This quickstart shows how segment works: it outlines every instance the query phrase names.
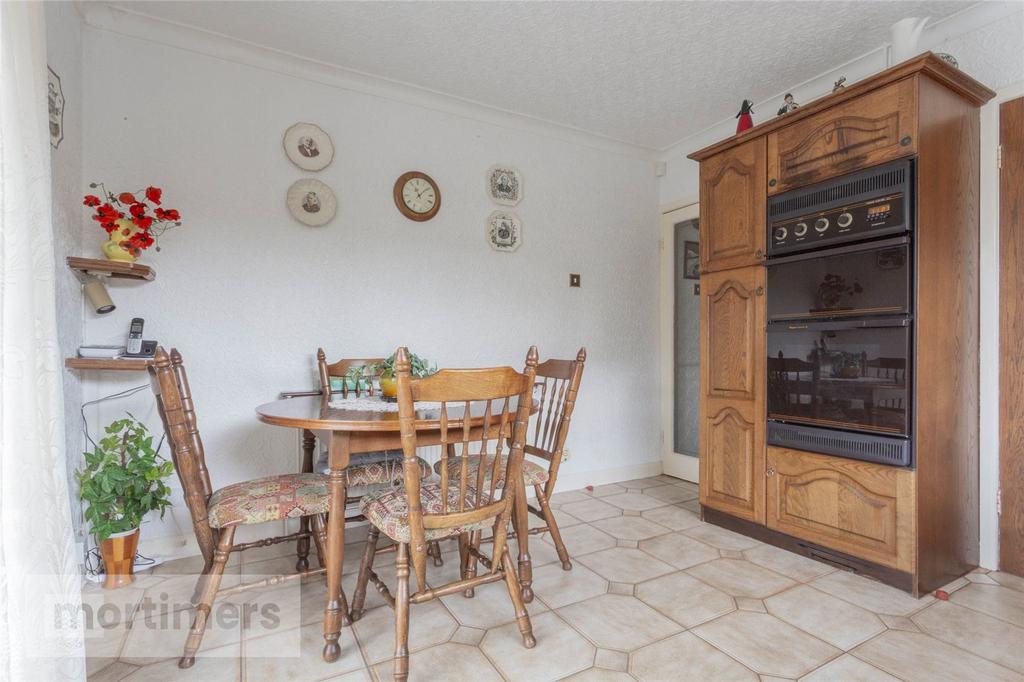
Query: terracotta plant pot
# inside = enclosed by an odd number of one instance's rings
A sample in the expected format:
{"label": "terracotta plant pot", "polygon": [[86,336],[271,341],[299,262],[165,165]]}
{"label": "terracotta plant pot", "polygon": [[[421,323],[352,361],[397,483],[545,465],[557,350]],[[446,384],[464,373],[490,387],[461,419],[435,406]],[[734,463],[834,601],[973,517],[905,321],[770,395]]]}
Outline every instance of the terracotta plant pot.
{"label": "terracotta plant pot", "polygon": [[134,581],[133,568],[140,535],[140,529],[136,528],[132,530],[114,534],[100,543],[100,551],[105,568],[106,578],[103,586],[108,589],[118,588],[130,584]]}

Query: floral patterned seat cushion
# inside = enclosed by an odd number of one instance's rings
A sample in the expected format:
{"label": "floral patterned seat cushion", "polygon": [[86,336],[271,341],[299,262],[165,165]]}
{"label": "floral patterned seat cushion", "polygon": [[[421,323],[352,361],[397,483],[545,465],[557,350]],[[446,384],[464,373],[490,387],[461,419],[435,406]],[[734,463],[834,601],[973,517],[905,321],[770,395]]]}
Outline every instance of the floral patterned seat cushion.
{"label": "floral patterned seat cushion", "polygon": [[[548,469],[524,457],[522,467],[524,480],[527,485],[539,485],[545,483],[549,477]],[[448,458],[448,474],[451,480],[457,480],[461,476],[462,456]],[[480,460],[479,456],[471,454],[467,470],[468,480],[475,485],[477,477]],[[487,457],[485,472],[485,481],[489,481],[493,469],[494,455]],[[504,477],[507,458],[503,456],[499,467],[500,477],[498,483],[499,488],[504,486]],[[434,470],[439,476],[441,472],[441,464],[439,460],[434,466]]]}
{"label": "floral patterned seat cushion", "polygon": [[[361,512],[366,519],[387,536],[396,542],[405,543],[410,542],[410,532],[408,520],[408,498],[404,489],[390,489],[364,496],[361,502]],[[426,541],[439,540],[466,532],[483,529],[492,526],[494,522],[493,516],[479,522],[458,527],[438,529],[425,529]],[[437,484],[421,485],[421,504],[424,515],[442,513],[441,487]],[[448,493],[448,509],[458,508],[459,493],[457,488],[450,487]],[[467,499],[472,500],[474,496],[472,489],[467,492]]]}
{"label": "floral patterned seat cushion", "polygon": [[[350,457],[350,463],[346,471],[346,483],[349,488],[382,485],[400,485],[404,482],[403,461],[403,453],[399,449],[355,454]],[[323,451],[315,464],[314,471],[326,475],[328,471],[328,451]],[[420,479],[431,476],[430,464],[421,458],[417,458],[420,470]]]}
{"label": "floral patterned seat cushion", "polygon": [[227,486],[214,492],[208,504],[209,523],[213,529],[245,524],[253,524],[328,512],[328,497],[327,478],[321,474],[311,473],[297,473],[266,477]]}

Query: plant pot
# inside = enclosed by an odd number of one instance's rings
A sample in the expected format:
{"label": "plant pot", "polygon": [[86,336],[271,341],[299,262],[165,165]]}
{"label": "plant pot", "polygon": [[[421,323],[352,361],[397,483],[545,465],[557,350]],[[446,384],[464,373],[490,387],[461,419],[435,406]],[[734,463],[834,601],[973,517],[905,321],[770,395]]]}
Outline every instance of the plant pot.
{"label": "plant pot", "polygon": [[384,397],[391,398],[397,398],[397,382],[394,376],[387,377],[381,376],[379,380],[381,391]]}
{"label": "plant pot", "polygon": [[132,530],[114,534],[100,543],[100,551],[105,568],[106,577],[103,588],[112,589],[117,588],[130,584],[134,581],[134,560],[137,550],[140,533],[140,529],[136,528]]}
{"label": "plant pot", "polygon": [[124,262],[134,262],[138,259],[136,255],[122,247],[120,243],[141,230],[136,225],[129,220],[125,219],[116,220],[116,228],[110,235],[108,241],[104,243],[101,247],[103,253],[108,260]]}

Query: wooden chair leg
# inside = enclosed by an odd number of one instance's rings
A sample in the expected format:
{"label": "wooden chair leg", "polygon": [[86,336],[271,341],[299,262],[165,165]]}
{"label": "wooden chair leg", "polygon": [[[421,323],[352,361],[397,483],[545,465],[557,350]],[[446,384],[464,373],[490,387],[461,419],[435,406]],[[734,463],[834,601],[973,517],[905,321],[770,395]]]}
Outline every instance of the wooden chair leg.
{"label": "wooden chair leg", "polygon": [[523,639],[523,643],[526,648],[532,648],[537,644],[532,632],[532,625],[523,601],[521,591],[521,586],[512,561],[506,547],[502,552],[501,560],[508,592],[514,606],[517,624]]}
{"label": "wooden chair leg", "polygon": [[190,668],[195,662],[195,653],[199,649],[228,558],[233,544],[234,527],[228,527],[220,530],[220,536],[217,547],[213,556],[213,564],[208,574],[200,576],[199,581],[202,585],[201,595],[195,613],[192,625],[186,641],[182,656],[179,660],[179,668]]}
{"label": "wooden chair leg", "polygon": [[379,530],[372,525],[368,532],[363,555],[351,606],[350,618],[352,622],[359,620],[363,614],[367,585],[369,578],[369,573],[372,568],[379,536]]}
{"label": "wooden chair leg", "polygon": [[405,682],[408,677],[408,665],[409,605],[409,548],[407,543],[400,543],[397,550],[396,567],[397,582],[395,598],[395,639],[394,678],[396,682]]}
{"label": "wooden chair leg", "polygon": [[197,581],[190,603],[194,606],[199,605],[202,595],[202,591],[204,584],[203,577],[209,575],[213,565],[213,556],[211,555],[206,561],[203,569],[201,570],[200,577]]}
{"label": "wooden chair leg", "polygon": [[[476,576],[477,570],[477,557],[467,549],[468,555],[466,559],[464,574],[464,578],[471,578]],[[479,550],[482,537],[482,531],[477,530],[471,532],[469,536],[469,546],[475,549]],[[465,598],[473,598],[475,594],[475,589],[471,587],[463,591]]]}
{"label": "wooden chair leg", "polygon": [[572,569],[572,564],[558,528],[553,511],[550,507],[548,500],[541,485],[535,485],[535,490],[536,496],[550,533],[563,569],[563,570],[568,571]]}
{"label": "wooden chair leg", "polygon": [[[313,469],[313,456],[315,448],[315,436],[310,430],[304,430],[302,440],[303,459],[302,468],[302,473],[311,473]],[[297,556],[296,573],[308,570],[309,566],[308,557],[310,550],[310,536],[303,536],[298,539],[296,551]],[[311,525],[309,517],[300,518],[300,530],[306,533],[310,531]]]}
{"label": "wooden chair leg", "polygon": [[313,526],[312,535],[315,545],[318,557],[319,566],[323,569],[326,565],[326,544],[327,540],[326,525],[326,515],[322,514],[318,514],[313,519]]}
{"label": "wooden chair leg", "polygon": [[443,560],[439,542],[435,540],[430,542],[428,545],[428,554],[432,556],[434,565],[437,567],[443,566]]}

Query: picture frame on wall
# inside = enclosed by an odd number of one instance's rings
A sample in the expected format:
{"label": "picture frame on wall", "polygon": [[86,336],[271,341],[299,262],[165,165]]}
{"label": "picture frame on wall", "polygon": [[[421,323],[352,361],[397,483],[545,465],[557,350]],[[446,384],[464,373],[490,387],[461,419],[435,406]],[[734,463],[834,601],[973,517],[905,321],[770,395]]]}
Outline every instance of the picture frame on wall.
{"label": "picture frame on wall", "polygon": [[301,122],[293,125],[286,130],[283,139],[283,144],[287,157],[300,169],[308,171],[318,171],[324,169],[332,162],[334,154],[334,147],[331,138],[325,131],[315,124]]}
{"label": "picture frame on wall", "polygon": [[505,164],[499,164],[491,167],[487,172],[487,192],[492,201],[500,205],[514,206],[521,201],[523,194],[523,180],[521,172],[515,167]]}
{"label": "picture frame on wall", "polygon": [[522,223],[518,216],[514,213],[506,211],[493,211],[487,219],[487,239],[492,249],[502,252],[512,252],[518,249],[522,241]]}
{"label": "picture frame on wall", "polygon": [[52,149],[57,149],[64,138],[64,131],[63,120],[65,105],[65,100],[62,89],[60,76],[54,70],[48,66],[48,85],[47,90],[48,124]]}
{"label": "picture frame on wall", "polygon": [[695,241],[684,241],[683,279],[700,280],[700,267],[699,242]]}
{"label": "picture frame on wall", "polygon": [[303,178],[292,184],[287,193],[286,202],[289,211],[294,218],[301,223],[309,226],[318,227],[325,225],[335,217],[337,209],[337,200],[332,189],[321,181],[311,178]]}

